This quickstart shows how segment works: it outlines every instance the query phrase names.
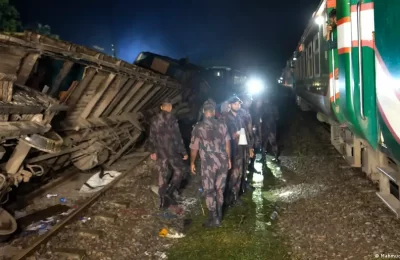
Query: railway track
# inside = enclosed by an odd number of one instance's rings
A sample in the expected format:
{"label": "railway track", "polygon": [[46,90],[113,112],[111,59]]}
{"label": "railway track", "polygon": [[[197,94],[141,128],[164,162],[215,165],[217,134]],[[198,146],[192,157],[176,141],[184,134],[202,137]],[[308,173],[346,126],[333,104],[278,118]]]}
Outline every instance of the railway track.
{"label": "railway track", "polygon": [[[76,221],[97,201],[101,198],[120,181],[130,174],[133,169],[141,163],[148,155],[148,153],[142,152],[138,152],[127,156],[121,159],[129,160],[129,168],[124,171],[113,181],[99,191],[95,193],[80,203],[75,210],[51,228],[50,230],[43,234],[38,236],[29,243],[29,245],[21,250],[10,259],[14,260],[21,259],[32,259],[30,257],[43,245],[53,237],[63,230],[67,224]],[[81,259],[85,258],[85,253],[81,250],[60,249],[60,252],[55,252],[61,256],[66,256],[66,258]],[[99,231],[93,230],[81,230],[77,236],[83,235],[84,236],[98,236]],[[106,220],[115,219],[113,212],[105,212],[99,216],[95,216],[95,218]],[[50,188],[54,188],[55,185],[49,185],[47,190],[45,187],[35,196],[46,193]],[[63,182],[68,182],[72,176],[64,178]],[[56,186],[60,186],[60,181]],[[31,198],[32,201],[35,198]]]}

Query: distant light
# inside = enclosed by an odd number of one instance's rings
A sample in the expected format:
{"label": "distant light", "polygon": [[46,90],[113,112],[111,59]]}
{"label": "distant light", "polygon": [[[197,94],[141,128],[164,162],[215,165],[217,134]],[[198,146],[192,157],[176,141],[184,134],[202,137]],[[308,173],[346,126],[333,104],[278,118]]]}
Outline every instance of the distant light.
{"label": "distant light", "polygon": [[219,77],[220,76],[220,72],[218,72],[215,74]]}
{"label": "distant light", "polygon": [[283,80],[283,77],[280,77],[280,80]]}
{"label": "distant light", "polygon": [[259,93],[263,90],[264,86],[263,81],[262,81],[258,79],[252,79],[248,81],[246,85],[247,85],[248,91],[251,94],[255,94]]}
{"label": "distant light", "polygon": [[323,16],[319,16],[315,18],[315,23],[320,26],[323,25],[324,21],[324,20]]}
{"label": "distant light", "polygon": [[295,61],[298,59],[295,57],[292,59]]}

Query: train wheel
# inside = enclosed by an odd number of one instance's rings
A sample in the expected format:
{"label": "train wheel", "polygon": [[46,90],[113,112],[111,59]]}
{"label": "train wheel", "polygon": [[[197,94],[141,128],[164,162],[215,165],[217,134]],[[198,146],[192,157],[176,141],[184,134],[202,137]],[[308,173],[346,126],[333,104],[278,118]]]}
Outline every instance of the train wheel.
{"label": "train wheel", "polygon": [[41,151],[49,153],[55,153],[60,151],[63,143],[63,139],[57,133],[53,131],[50,131],[43,134],[44,135],[38,134],[34,134],[29,136],[25,136],[25,137],[21,139],[30,146],[35,148]]}
{"label": "train wheel", "polygon": [[5,209],[1,208],[0,209],[0,242],[6,241],[16,230],[17,229],[17,225],[16,221],[12,215],[8,213]]}

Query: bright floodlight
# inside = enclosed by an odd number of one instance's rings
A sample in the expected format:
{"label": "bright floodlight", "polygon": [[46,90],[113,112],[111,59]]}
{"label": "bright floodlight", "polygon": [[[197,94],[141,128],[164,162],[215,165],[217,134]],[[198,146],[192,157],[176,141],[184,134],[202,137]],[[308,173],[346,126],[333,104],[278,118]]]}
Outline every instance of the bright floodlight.
{"label": "bright floodlight", "polygon": [[324,18],[321,16],[319,16],[315,18],[315,23],[319,25],[319,26],[323,25],[324,21]]}
{"label": "bright floodlight", "polygon": [[262,91],[264,86],[262,81],[258,79],[252,79],[248,81],[247,84],[248,91],[252,94],[256,94]]}

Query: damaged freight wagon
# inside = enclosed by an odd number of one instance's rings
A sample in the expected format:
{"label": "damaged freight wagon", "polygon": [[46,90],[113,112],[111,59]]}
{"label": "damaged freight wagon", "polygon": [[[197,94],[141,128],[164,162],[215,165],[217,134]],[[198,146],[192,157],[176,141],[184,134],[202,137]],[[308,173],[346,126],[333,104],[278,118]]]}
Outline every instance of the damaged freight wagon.
{"label": "damaged freight wagon", "polygon": [[0,185],[0,203],[5,201],[11,188],[38,176],[45,176],[54,171],[72,164],[80,170],[87,170],[102,164],[110,165],[123,155],[131,152],[142,135],[144,129],[142,124],[148,114],[152,114],[159,108],[159,104],[164,97],[169,97],[177,104],[181,99],[181,83],[171,78],[114,58],[85,47],[47,37],[30,32],[20,36],[0,34],[0,152],[1,162]]}

